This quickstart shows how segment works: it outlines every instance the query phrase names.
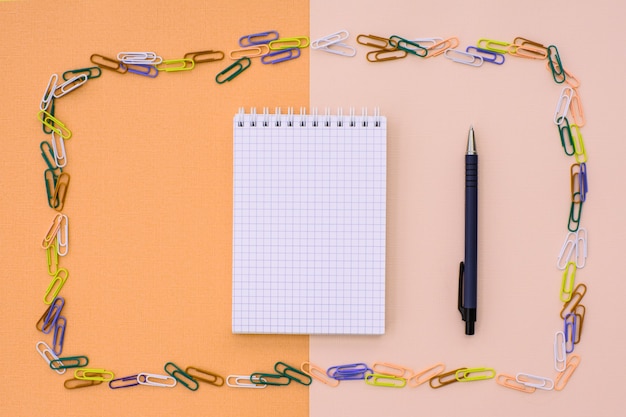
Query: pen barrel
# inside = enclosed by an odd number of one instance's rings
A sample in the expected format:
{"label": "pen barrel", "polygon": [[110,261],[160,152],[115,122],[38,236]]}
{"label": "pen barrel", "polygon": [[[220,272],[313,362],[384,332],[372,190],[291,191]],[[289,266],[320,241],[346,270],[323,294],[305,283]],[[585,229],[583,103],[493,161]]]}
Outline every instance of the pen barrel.
{"label": "pen barrel", "polygon": [[472,155],[466,155],[465,207],[465,263],[463,299],[463,307],[469,309],[475,309],[477,306],[477,243],[478,209],[478,156],[474,154]]}

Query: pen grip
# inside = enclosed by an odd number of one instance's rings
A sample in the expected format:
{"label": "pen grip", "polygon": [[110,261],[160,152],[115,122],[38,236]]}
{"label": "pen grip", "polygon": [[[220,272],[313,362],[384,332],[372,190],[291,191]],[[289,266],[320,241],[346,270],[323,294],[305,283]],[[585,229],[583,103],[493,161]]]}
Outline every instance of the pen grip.
{"label": "pen grip", "polygon": [[478,155],[466,155],[465,207],[465,231],[464,288],[463,306],[466,308],[477,308],[477,244],[478,202]]}

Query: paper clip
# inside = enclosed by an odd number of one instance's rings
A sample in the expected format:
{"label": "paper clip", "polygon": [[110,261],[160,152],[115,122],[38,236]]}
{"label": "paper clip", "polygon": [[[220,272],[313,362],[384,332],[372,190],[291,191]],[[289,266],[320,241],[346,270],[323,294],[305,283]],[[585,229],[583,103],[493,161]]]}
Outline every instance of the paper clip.
{"label": "paper clip", "polygon": [[[570,188],[572,197],[572,201],[582,201],[582,194],[580,193],[584,191],[584,185],[582,181],[581,168],[580,164],[577,163],[570,166]],[[577,196],[577,200],[575,200],[575,196]]]}
{"label": "paper clip", "polygon": [[51,246],[53,242],[55,237],[57,237],[57,233],[60,227],[61,223],[63,219],[61,212],[55,215],[52,221],[52,223],[41,244],[42,248],[46,249]]}
{"label": "paper clip", "polygon": [[[50,332],[51,330],[51,326],[55,323],[49,323],[48,327],[44,327],[44,321],[45,321],[48,314],[51,309],[51,306],[48,306],[48,307],[37,322],[35,326],[37,330],[46,333],[46,334]],[[47,330],[44,332],[44,328],[45,329]]]}
{"label": "paper clip", "polygon": [[65,71],[62,76],[65,81],[69,80],[68,76],[72,78],[74,76],[83,74],[86,75],[88,79],[99,78],[102,72],[100,68],[96,66],[97,67],[88,67]]}
{"label": "paper clip", "polygon": [[434,377],[429,380],[429,385],[432,387],[430,388],[437,389],[459,381],[456,378],[456,373],[463,370],[468,369],[464,367],[460,368],[444,373],[442,373]]}
{"label": "paper clip", "polygon": [[109,58],[99,54],[92,54],[90,57],[90,61],[97,66],[102,69],[106,69],[117,72],[123,74],[127,72],[127,67],[122,63],[115,59]]}
{"label": "paper clip", "polygon": [[73,389],[84,388],[98,385],[102,384],[103,381],[95,380],[86,380],[75,378],[71,378],[73,379],[69,379],[64,382],[64,387],[67,389]]}
{"label": "paper clip", "polygon": [[54,72],[50,77],[46,88],[43,95],[42,99],[40,103],[40,111],[46,111],[49,107],[54,98],[54,94],[58,80],[58,75]]}
{"label": "paper clip", "polygon": [[554,389],[554,381],[550,378],[523,373],[518,373],[516,376],[516,381],[528,387],[531,387],[542,390],[546,390],[548,391]]}
{"label": "paper clip", "polygon": [[568,221],[568,230],[572,232],[576,232],[579,228],[582,210],[583,202],[574,195],[573,200],[570,207],[570,213]]}
{"label": "paper clip", "polygon": [[[48,124],[52,124],[52,128],[50,127],[46,124],[42,122],[42,131],[46,134],[51,134],[54,128],[54,121],[50,120]],[[55,116],[55,109],[56,107],[54,98],[53,96],[49,106],[49,109],[47,110],[50,115]],[[45,116],[44,119],[45,121]]]}
{"label": "paper clip", "polygon": [[168,388],[172,388],[176,386],[178,381],[173,377],[169,375],[165,375],[149,373],[138,373],[137,376],[137,382],[141,385],[153,386],[158,387]]}
{"label": "paper clip", "polygon": [[581,361],[580,355],[573,354],[568,357],[566,369],[558,374],[555,379],[555,390],[560,391],[565,388],[570,379],[572,375],[579,365]]}
{"label": "paper clip", "polygon": [[431,48],[430,47],[441,43],[444,39],[439,37],[434,37],[430,38],[424,38],[412,39],[413,42],[415,42],[428,49],[431,50]]}
{"label": "paper clip", "polygon": [[[576,265],[578,269],[582,268],[586,265],[586,261],[588,250],[588,246],[587,242],[588,238],[586,229],[579,227],[577,232],[576,257]],[[581,201],[585,201],[582,198]]]}
{"label": "paper clip", "polygon": [[65,302],[64,298],[60,297],[56,297],[50,305],[51,306],[47,309],[47,313],[45,318],[43,321],[41,331],[46,334],[51,333],[53,326],[56,327],[56,324],[59,318]]}
{"label": "paper clip", "polygon": [[110,381],[114,379],[114,373],[110,371],[104,369],[88,368],[79,368],[74,371],[74,378],[82,380],[89,380],[106,382]]}
{"label": "paper clip", "polygon": [[216,75],[215,79],[218,84],[223,84],[230,81],[236,77],[240,74],[245,70],[250,67],[251,63],[251,59],[244,57],[236,61],[225,69]]}
{"label": "paper clip", "polygon": [[407,378],[413,375],[413,370],[404,366],[385,362],[375,362],[372,366],[372,370],[374,374],[383,375],[394,376],[400,378]]}
{"label": "paper clip", "polygon": [[225,56],[224,52],[220,51],[210,50],[205,50],[203,51],[199,51],[186,53],[184,56],[185,59],[189,59],[193,60],[195,64],[213,62],[223,60]]}
{"label": "paper clip", "polygon": [[585,312],[586,314],[586,309],[584,305],[578,304],[574,310],[574,314],[576,318],[576,322],[574,340],[574,344],[578,344],[581,339],[584,320]]}
{"label": "paper clip", "polygon": [[416,387],[420,385],[441,374],[445,369],[445,365],[442,363],[437,363],[437,364],[416,373],[409,377],[407,383],[412,387]]}
{"label": "paper clip", "polygon": [[38,113],[38,119],[44,126],[49,127],[51,131],[56,133],[60,136],[65,140],[69,140],[72,136],[72,132],[58,119],[52,115],[52,113],[45,110],[40,110]]}
{"label": "paper clip", "polygon": [[63,168],[67,165],[67,160],[65,148],[65,140],[61,137],[57,135],[52,130],[51,137],[52,147],[55,163],[58,168]]}
{"label": "paper clip", "polygon": [[390,46],[389,40],[390,39],[374,35],[367,35],[361,34],[356,37],[357,43],[362,45],[379,49],[395,49]]}
{"label": "paper clip", "polygon": [[243,48],[254,46],[262,44],[267,44],[271,42],[279,39],[279,35],[277,31],[272,31],[263,32],[247,35],[242,36],[239,40],[239,45]]}
{"label": "paper clip", "polygon": [[582,300],[587,291],[587,286],[583,283],[581,283],[576,286],[569,300],[565,303],[561,312],[560,316],[563,320],[568,315],[575,312],[575,310]]}
{"label": "paper clip", "polygon": [[[510,46],[510,43],[508,42],[494,40],[482,38],[477,41],[477,47],[498,53],[503,54],[508,53],[508,47]],[[502,49],[498,47],[503,47],[507,48],[507,49]]]}
{"label": "paper clip", "polygon": [[577,319],[575,314],[571,313],[566,315],[566,317],[564,320],[564,330],[566,349],[566,353],[569,354],[574,351],[576,337]]}
{"label": "paper clip", "polygon": [[137,378],[138,374],[127,376],[126,377],[118,378],[112,380],[108,383],[110,388],[113,389],[127,388],[139,385]]}
{"label": "paper clip", "polygon": [[82,74],[72,78],[57,86],[54,91],[54,97],[58,99],[63,96],[85,84],[88,80],[87,74]]}
{"label": "paper clip", "polygon": [[324,47],[317,48],[318,50],[338,55],[348,57],[352,57],[356,56],[356,50],[354,47],[344,43],[339,42],[331,44]]}
{"label": "paper clip", "polygon": [[[52,361],[57,361],[60,359],[47,344],[43,341],[39,341],[36,345],[36,350],[47,363],[49,367]],[[55,373],[56,372],[61,375],[67,371],[64,369],[55,369]]]}
{"label": "paper clip", "polygon": [[522,392],[527,393],[533,393],[537,390],[535,387],[531,387],[517,381],[515,377],[505,374],[497,374],[496,381],[499,385]]}
{"label": "paper clip", "polygon": [[154,52],[121,52],[117,54],[117,60],[122,63],[127,64],[150,65],[152,66],[157,65],[163,62],[163,59]]}
{"label": "paper clip", "polygon": [[223,377],[217,374],[192,366],[188,366],[184,371],[189,375],[195,380],[205,382],[218,387],[223,386],[224,382],[225,382]]}
{"label": "paper clip", "polygon": [[283,362],[278,361],[274,366],[274,370],[279,374],[291,379],[296,382],[306,386],[310,385],[312,382],[312,377],[302,371]]}
{"label": "paper clip", "polygon": [[[575,88],[573,88],[574,92],[571,100],[570,101],[570,107],[569,111],[572,116],[574,123],[580,127],[584,126],[586,122],[578,90]],[[572,79],[572,77],[568,77],[568,80]]]}
{"label": "paper clip", "polygon": [[59,316],[56,321],[54,329],[53,340],[53,350],[57,355],[61,355],[63,350],[65,333],[67,324],[66,318],[62,316]]}
{"label": "paper clip", "polygon": [[264,384],[256,384],[251,381],[251,376],[247,375],[228,375],[226,379],[226,383],[229,387],[236,388],[246,388],[257,389],[264,388],[268,385]]}
{"label": "paper clip", "polygon": [[395,60],[404,58],[409,55],[405,50],[395,49],[380,49],[382,50],[377,50],[367,53],[366,58],[369,62],[381,62]]}
{"label": "paper clip", "polygon": [[477,67],[482,66],[483,62],[482,56],[475,55],[470,53],[455,49],[447,49],[444,53],[445,57],[452,60],[454,62],[471,66]]}
{"label": "paper clip", "polygon": [[557,103],[556,109],[554,115],[554,123],[558,125],[560,124],[562,118],[567,117],[571,101],[573,94],[573,89],[570,87],[564,87],[562,90]]}
{"label": "paper clip", "polygon": [[300,55],[300,48],[291,48],[289,49],[282,49],[271,52],[261,57],[261,62],[264,64],[274,64],[298,58]]}
{"label": "paper clip", "polygon": [[349,364],[334,366],[328,369],[325,373],[330,377],[339,380],[360,380],[364,379],[366,373],[373,373],[372,369],[371,369],[364,363],[352,363],[354,364]]}
{"label": "paper clip", "polygon": [[61,221],[57,233],[56,245],[57,256],[66,256],[69,250],[69,221],[67,215],[59,213],[61,214]]}
{"label": "paper clip", "polygon": [[333,378],[329,378],[324,369],[316,365],[309,362],[303,362],[301,365],[301,370],[308,375],[317,380],[329,386],[333,387],[337,387],[340,383],[340,381]]}
{"label": "paper clip", "polygon": [[562,372],[565,368],[567,356],[566,338],[563,331],[558,331],[555,333],[554,346],[554,364],[556,372]]}
{"label": "paper clip", "polygon": [[557,126],[561,140],[561,143],[565,153],[568,156],[573,156],[575,152],[573,139],[570,125],[567,117],[560,117],[560,120]]}
{"label": "paper clip", "polygon": [[565,303],[571,299],[574,287],[576,272],[576,264],[571,261],[567,263],[562,279],[561,291],[560,300]]}
{"label": "paper clip", "polygon": [[47,140],[43,140],[40,144],[41,155],[49,169],[53,171],[59,168],[56,163],[55,153],[51,144]]}
{"label": "paper clip", "polygon": [[58,294],[64,285],[66,281],[69,276],[69,272],[64,268],[59,268],[52,279],[44,296],[44,303],[50,305],[54,299],[58,296]]}
{"label": "paper clip", "polygon": [[560,84],[566,81],[566,75],[562,65],[559,53],[557,48],[554,44],[547,47],[549,64],[554,81],[558,84]]}
{"label": "paper clip", "polygon": [[583,137],[579,127],[572,123],[571,128],[573,133],[572,137],[574,146],[574,154],[575,158],[578,163],[583,163],[587,162],[587,156],[583,140]]}
{"label": "paper clip", "polygon": [[509,45],[508,49],[508,53],[514,56],[523,58],[534,59],[540,59],[542,60],[548,58],[548,53],[547,49],[543,44],[525,39],[526,38],[516,37],[514,40],[513,44]]}
{"label": "paper clip", "polygon": [[[44,171],[44,182],[46,190],[47,200],[49,207],[56,208],[55,204],[58,205],[58,201],[53,200],[54,193],[57,183],[58,177],[62,172],[62,168],[57,168],[55,169],[48,169]],[[58,175],[56,173],[57,169],[59,171]]]}
{"label": "paper clip", "polygon": [[191,391],[195,391],[199,388],[199,384],[188,374],[175,364],[172,362],[167,362],[164,367],[165,372],[175,378],[178,382]]}
{"label": "paper clip", "polygon": [[577,242],[576,232],[568,232],[564,243],[561,249],[557,259],[557,268],[560,270],[564,270],[569,262],[572,258],[575,253],[578,241]]}
{"label": "paper clip", "polygon": [[50,363],[50,368],[54,370],[61,369],[66,369],[84,367],[88,365],[89,361],[88,357],[83,355],[75,356],[62,357],[57,360]]}
{"label": "paper clip", "polygon": [[459,40],[455,36],[450,38],[446,39],[432,45],[427,48],[429,52],[428,53],[427,58],[435,57],[445,53],[446,50],[456,48],[459,44]]}
{"label": "paper clip", "polygon": [[491,368],[470,368],[466,369],[458,370],[455,374],[455,378],[460,382],[469,382],[473,381],[486,380],[495,378],[496,374],[495,370]]}
{"label": "paper clip", "polygon": [[[58,265],[59,255],[56,243],[53,242],[46,250],[46,255],[48,267],[48,273],[50,276],[54,276],[58,269]],[[57,240],[58,238],[58,231],[57,233]]]}
{"label": "paper clip", "polygon": [[322,49],[327,47],[330,45],[342,42],[342,41],[347,40],[349,36],[349,32],[346,30],[340,30],[340,31],[324,36],[318,39],[311,42],[311,49]]}
{"label": "paper clip", "polygon": [[160,64],[156,65],[157,71],[174,72],[185,71],[192,70],[195,66],[194,60],[188,59],[182,58],[184,59],[179,59],[163,60]]}
{"label": "paper clip", "polygon": [[505,57],[503,54],[473,46],[468,46],[465,52],[475,56],[480,56],[484,62],[491,63],[498,65],[502,65],[505,61]]}
{"label": "paper clip", "polygon": [[424,47],[416,42],[406,39],[396,35],[392,35],[389,39],[390,46],[399,49],[403,50],[411,54],[415,55],[419,57],[426,57],[428,53],[428,49]]}
{"label": "paper clip", "polygon": [[404,378],[390,375],[373,373],[370,373],[365,376],[365,380],[366,384],[374,386],[386,387],[395,388],[402,388],[406,386],[407,380]]}
{"label": "paper clip", "polygon": [[580,175],[581,181],[580,179],[581,193],[581,201],[584,202],[586,201],[586,196],[589,190],[588,184],[588,180],[587,169],[586,163],[580,163]]}
{"label": "paper clip", "polygon": [[152,78],[158,77],[159,71],[155,65],[139,64],[126,64],[127,69],[128,73],[131,73]]}
{"label": "paper clip", "polygon": [[64,207],[65,200],[67,195],[67,191],[70,181],[70,176],[67,172],[63,172],[58,176],[52,199],[53,208],[58,211],[61,211]]}
{"label": "paper clip", "polygon": [[284,375],[259,372],[256,372],[251,374],[249,378],[250,382],[255,384],[277,386],[285,386],[290,384],[292,379]]}
{"label": "paper clip", "polygon": [[267,54],[271,51],[267,45],[258,45],[252,47],[230,51],[229,55],[231,59],[252,58],[259,57]]}
{"label": "paper clip", "polygon": [[267,44],[270,50],[275,50],[295,48],[305,48],[309,46],[309,38],[305,36],[297,37],[283,38],[271,41]]}

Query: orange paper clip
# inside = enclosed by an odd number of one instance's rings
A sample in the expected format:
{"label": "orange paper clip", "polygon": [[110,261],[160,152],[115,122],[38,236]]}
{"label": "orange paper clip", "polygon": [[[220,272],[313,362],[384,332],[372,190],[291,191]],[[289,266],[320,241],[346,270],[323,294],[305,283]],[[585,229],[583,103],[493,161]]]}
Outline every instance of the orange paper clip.
{"label": "orange paper clip", "polygon": [[442,363],[438,363],[419,372],[413,374],[408,380],[408,384],[412,387],[416,387],[424,383],[441,374],[445,369],[445,365]]}
{"label": "orange paper clip", "polygon": [[496,381],[499,385],[525,393],[533,393],[537,390],[535,387],[526,385],[517,381],[515,377],[505,374],[500,374],[496,376]]}
{"label": "orange paper clip", "polygon": [[407,378],[412,375],[413,375],[413,371],[409,368],[400,365],[384,362],[375,362],[372,367],[372,370],[377,374],[388,375],[397,377],[402,378]]}
{"label": "orange paper clip", "polygon": [[555,381],[554,390],[560,391],[565,388],[570,379],[572,375],[579,365],[581,361],[580,355],[575,354],[571,354],[567,360],[567,364],[565,370],[557,374]]}
{"label": "orange paper clip", "polygon": [[309,362],[303,362],[301,365],[301,369],[304,373],[321,382],[327,385],[332,387],[336,387],[339,385],[340,381],[336,379],[328,377],[324,369],[316,365]]}
{"label": "orange paper clip", "polygon": [[456,48],[459,44],[459,39],[456,37],[450,37],[452,38],[445,39],[432,45],[428,47],[428,53],[426,58],[436,57],[442,54],[447,50],[451,48]]}

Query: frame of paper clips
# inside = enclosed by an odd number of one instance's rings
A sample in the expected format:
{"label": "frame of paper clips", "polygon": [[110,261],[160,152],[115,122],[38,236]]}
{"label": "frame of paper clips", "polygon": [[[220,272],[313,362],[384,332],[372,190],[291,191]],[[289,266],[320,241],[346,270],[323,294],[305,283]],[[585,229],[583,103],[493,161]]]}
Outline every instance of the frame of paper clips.
{"label": "frame of paper clips", "polygon": [[[68,161],[64,142],[71,139],[73,133],[56,115],[56,103],[65,95],[100,77],[104,70],[117,74],[132,74],[154,78],[163,73],[193,70],[196,65],[224,60],[226,55],[223,51],[209,50],[186,53],[182,59],[164,59],[153,52],[120,52],[114,59],[94,53],[90,59],[95,66],[65,71],[62,75],[52,74],[44,91],[37,117],[47,138],[40,143],[40,151],[46,166],[44,174],[47,203],[56,213],[41,245],[46,253],[49,274],[52,278],[43,296],[44,304],[48,306],[36,324],[38,331],[51,337],[51,345],[42,340],[36,343],[36,349],[51,370],[60,374],[73,371],[72,377],[64,381],[65,388],[72,389],[99,385],[106,381],[112,390],[141,385],[172,388],[179,384],[190,390],[198,390],[200,383],[237,388],[259,388],[288,385],[292,382],[307,385],[316,381],[335,387],[342,381],[363,381],[367,384],[392,388],[415,387],[427,383],[437,389],[453,383],[494,379],[501,386],[530,394],[538,390],[562,390],[582,360],[574,351],[581,339],[586,309],[581,302],[587,291],[585,283],[576,283],[576,274],[586,263],[588,233],[581,225],[582,208],[588,193],[586,153],[581,130],[585,122],[579,91],[580,81],[564,67],[557,47],[518,37],[511,42],[483,39],[463,50],[458,48],[459,38],[436,38],[408,39],[395,35],[388,37],[359,34],[356,39],[357,43],[370,49],[366,54],[367,61],[375,63],[407,58],[426,59],[442,55],[453,62],[477,67],[486,64],[503,65],[507,57],[535,60],[543,63],[556,84],[561,87],[553,118],[561,145],[567,157],[573,158],[570,168],[571,186],[571,201],[566,237],[558,256],[556,267],[561,270],[560,315],[563,325],[554,335],[554,370],[546,375],[496,373],[495,369],[482,367],[447,370],[442,362],[418,371],[397,364],[378,362],[371,365],[360,363],[337,365],[325,369],[309,362],[294,366],[278,361],[271,371],[224,377],[208,370],[194,366],[180,367],[170,361],[164,365],[164,374],[142,373],[120,377],[107,368],[88,368],[90,363],[87,355],[63,356],[67,319],[62,313],[65,300],[60,294],[69,277],[68,268],[60,266],[60,261],[69,252],[69,219],[63,212],[71,176],[65,169]],[[316,50],[353,58],[358,51],[348,43],[349,33],[343,30],[310,42],[308,36],[281,38],[276,30],[242,36],[238,41],[241,48],[227,53],[233,62],[216,74],[215,81],[220,84],[232,81],[250,67],[255,57],[263,64],[277,64],[299,58],[302,49],[309,47]]]}

